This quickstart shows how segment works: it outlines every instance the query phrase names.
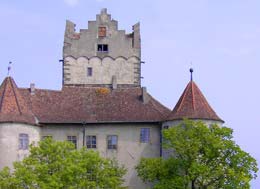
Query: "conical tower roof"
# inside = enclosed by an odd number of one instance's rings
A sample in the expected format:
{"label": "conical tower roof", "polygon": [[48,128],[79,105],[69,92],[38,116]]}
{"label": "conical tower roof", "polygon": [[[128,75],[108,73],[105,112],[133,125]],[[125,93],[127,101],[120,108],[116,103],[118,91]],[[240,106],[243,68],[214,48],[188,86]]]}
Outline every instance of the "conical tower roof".
{"label": "conical tower roof", "polygon": [[35,122],[36,124],[35,117],[29,107],[24,98],[20,93],[15,82],[12,77],[7,77],[3,82],[0,87],[0,122],[13,122],[24,123],[35,124]]}
{"label": "conical tower roof", "polygon": [[[173,110],[170,114],[168,118],[168,120],[179,120],[184,118],[193,119],[198,119],[213,120],[223,122],[225,122],[221,119],[220,119],[213,109],[211,107],[202,93],[194,81],[192,81],[192,74],[191,77],[191,81],[189,82],[180,98]],[[193,70],[191,68],[191,75]]]}

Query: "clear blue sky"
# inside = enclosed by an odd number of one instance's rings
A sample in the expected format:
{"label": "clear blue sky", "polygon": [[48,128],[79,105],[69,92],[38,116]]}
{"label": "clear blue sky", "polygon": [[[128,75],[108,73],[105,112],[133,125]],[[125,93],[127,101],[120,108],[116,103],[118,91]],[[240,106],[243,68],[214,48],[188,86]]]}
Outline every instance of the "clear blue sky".
{"label": "clear blue sky", "polygon": [[[7,75],[7,67],[10,59],[13,63],[11,73],[19,87],[28,87],[31,82],[35,83],[38,88],[61,89],[62,74],[61,65],[58,61],[62,56],[63,39],[66,18],[77,24],[77,28],[87,28],[87,20],[95,20],[95,15],[100,12],[100,8],[108,8],[108,12],[112,14],[113,18],[119,21],[119,28],[131,32],[131,26],[137,22],[141,21],[142,47],[142,59],[147,63],[142,66],[142,85],[147,87],[149,92],[163,104],[172,109],[177,101],[189,80],[189,69],[191,62],[194,69],[194,79],[218,115],[226,121],[226,126],[233,128],[236,142],[246,151],[256,158],[260,165],[260,151],[258,146],[260,139],[259,111],[260,105],[260,81],[259,77],[260,67],[260,0],[220,0],[216,1],[204,0],[157,0],[46,0],[42,1],[28,0],[0,0],[0,39],[1,43],[0,52],[1,57],[0,66],[0,78],[1,82]],[[260,188],[260,178],[252,182],[252,189]]]}

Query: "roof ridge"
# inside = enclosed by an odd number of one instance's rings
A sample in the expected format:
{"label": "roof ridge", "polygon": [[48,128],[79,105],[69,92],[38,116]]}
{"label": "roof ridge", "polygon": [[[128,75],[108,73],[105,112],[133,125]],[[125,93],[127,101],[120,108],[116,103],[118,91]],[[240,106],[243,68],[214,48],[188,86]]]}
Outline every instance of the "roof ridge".
{"label": "roof ridge", "polygon": [[21,114],[22,114],[20,106],[18,102],[17,95],[14,89],[14,85],[12,80],[10,78],[11,87],[14,94],[14,95],[16,102],[18,110],[21,116]]}
{"label": "roof ridge", "polygon": [[176,112],[179,112],[180,107],[181,108],[185,98],[187,94],[188,87],[190,83],[188,83],[188,84],[180,98],[181,102],[180,100],[179,108],[178,106]]}
{"label": "roof ridge", "polygon": [[192,100],[192,106],[194,112],[196,108],[195,105],[195,98],[193,86],[193,82],[191,79],[191,86]]}
{"label": "roof ridge", "polygon": [[152,99],[151,102],[153,106],[154,106],[156,111],[158,111],[161,115],[162,116],[165,118],[169,115],[164,115],[166,114],[159,109],[158,108],[156,104],[155,105],[155,101],[156,103],[160,103],[155,99],[148,93],[149,97]]}
{"label": "roof ridge", "polygon": [[0,108],[0,113],[2,110],[2,106],[5,93],[6,89],[7,81],[4,82],[4,83],[2,97],[1,95]]}

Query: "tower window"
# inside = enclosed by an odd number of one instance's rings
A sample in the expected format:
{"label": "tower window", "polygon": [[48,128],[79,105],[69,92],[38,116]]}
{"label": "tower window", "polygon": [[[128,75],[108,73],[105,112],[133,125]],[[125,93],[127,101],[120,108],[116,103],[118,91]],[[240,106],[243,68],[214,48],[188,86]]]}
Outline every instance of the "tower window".
{"label": "tower window", "polygon": [[108,45],[106,44],[98,44],[97,49],[98,52],[108,52]]}
{"label": "tower window", "polygon": [[140,142],[143,143],[148,143],[150,140],[150,129],[148,128],[141,128],[140,133]]}
{"label": "tower window", "polygon": [[27,150],[29,146],[29,138],[28,134],[21,133],[20,135],[19,133],[19,149],[23,150]]}
{"label": "tower window", "polygon": [[93,73],[92,72],[92,67],[88,67],[87,70],[87,76],[90,77],[91,77]]}
{"label": "tower window", "polygon": [[101,37],[106,37],[106,27],[99,27],[98,30],[98,36]]}

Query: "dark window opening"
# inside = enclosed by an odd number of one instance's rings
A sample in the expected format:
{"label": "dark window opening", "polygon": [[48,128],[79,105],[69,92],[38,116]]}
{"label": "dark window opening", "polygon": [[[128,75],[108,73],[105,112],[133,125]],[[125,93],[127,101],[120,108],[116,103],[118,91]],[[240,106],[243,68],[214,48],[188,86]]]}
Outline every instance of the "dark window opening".
{"label": "dark window opening", "polygon": [[166,125],[162,127],[165,129],[169,129],[169,127],[170,126]]}
{"label": "dark window opening", "polygon": [[92,76],[92,69],[93,68],[89,67],[87,69],[87,76],[90,76],[88,77]]}
{"label": "dark window opening", "polygon": [[96,148],[96,136],[86,136],[86,147],[89,148]]}
{"label": "dark window opening", "polygon": [[106,44],[98,44],[97,49],[98,52],[108,52],[108,45]]}

